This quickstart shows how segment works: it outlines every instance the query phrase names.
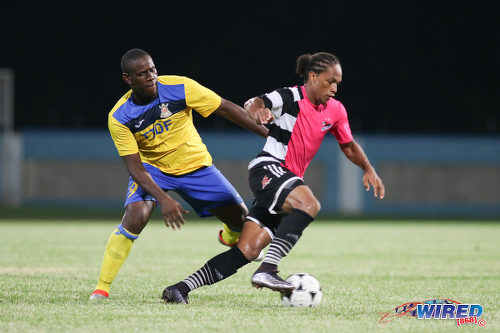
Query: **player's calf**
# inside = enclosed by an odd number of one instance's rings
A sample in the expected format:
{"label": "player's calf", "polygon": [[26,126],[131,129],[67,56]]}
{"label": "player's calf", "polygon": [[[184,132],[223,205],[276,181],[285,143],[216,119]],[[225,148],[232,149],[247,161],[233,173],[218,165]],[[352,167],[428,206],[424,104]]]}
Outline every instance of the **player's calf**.
{"label": "player's calf", "polygon": [[[232,230],[232,229],[225,224],[223,224],[223,230],[219,230],[219,232],[218,239],[221,244],[230,247],[235,247],[238,242],[241,235],[241,232]],[[258,254],[252,261],[254,261],[259,262],[263,260],[265,256],[264,250],[260,250]]]}

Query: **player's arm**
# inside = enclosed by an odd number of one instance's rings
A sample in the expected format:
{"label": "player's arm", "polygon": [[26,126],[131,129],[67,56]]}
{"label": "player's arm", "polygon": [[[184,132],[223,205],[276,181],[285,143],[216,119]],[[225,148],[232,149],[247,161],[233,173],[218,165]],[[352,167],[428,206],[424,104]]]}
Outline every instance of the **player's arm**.
{"label": "player's arm", "polygon": [[269,130],[263,126],[256,124],[247,114],[244,109],[234,103],[219,96],[209,89],[201,85],[197,82],[191,79],[184,77],[184,82],[186,101],[187,105],[198,112],[204,117],[206,117],[213,113],[217,114],[244,128],[256,133],[266,138]]}
{"label": "player's arm", "polygon": [[255,121],[249,115],[244,109],[232,102],[221,97],[221,103],[218,109],[214,113],[223,117],[242,127],[258,134],[266,138],[268,134],[268,129]]}
{"label": "player's arm", "polygon": [[364,172],[363,179],[364,186],[367,191],[370,189],[370,185],[374,188],[374,196],[383,199],[385,195],[385,187],[381,179],[377,174],[375,170],[369,161],[365,153],[360,145],[353,140],[351,142],[339,144],[341,149],[347,158],[355,164],[362,168]]}
{"label": "player's arm", "polygon": [[244,107],[250,117],[259,125],[263,124],[267,124],[274,120],[273,115],[269,108],[266,108],[265,104],[262,98],[258,97],[254,97],[245,102]]}
{"label": "player's arm", "polygon": [[121,156],[132,179],[143,189],[151,195],[157,200],[161,207],[163,218],[167,227],[172,227],[173,229],[180,228],[184,221],[182,214],[187,213],[178,202],[169,196],[158,186],[149,173],[143,166],[139,153]]}

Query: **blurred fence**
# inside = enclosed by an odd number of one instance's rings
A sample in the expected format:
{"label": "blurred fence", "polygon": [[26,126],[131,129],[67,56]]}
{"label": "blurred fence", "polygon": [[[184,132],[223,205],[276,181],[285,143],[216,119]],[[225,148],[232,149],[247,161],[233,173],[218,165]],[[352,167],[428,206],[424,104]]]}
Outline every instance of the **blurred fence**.
{"label": "blurred fence", "polygon": [[[385,200],[375,200],[372,192],[365,192],[362,183],[362,171],[346,159],[339,149],[334,137],[327,137],[317,155],[306,172],[305,180],[322,203],[322,214],[372,214],[418,216],[426,215],[443,216],[500,217],[500,137],[420,136],[383,136],[361,135],[355,138],[361,144],[386,185],[387,191]],[[0,136],[2,150],[0,155],[1,195],[0,200],[5,204],[21,206],[52,206],[88,208],[103,207],[120,207],[124,200],[128,175],[107,132],[24,131],[26,132]],[[249,206],[253,200],[247,182],[247,164],[261,149],[265,140],[249,133],[202,133],[201,135],[212,156],[215,164],[236,188]]]}

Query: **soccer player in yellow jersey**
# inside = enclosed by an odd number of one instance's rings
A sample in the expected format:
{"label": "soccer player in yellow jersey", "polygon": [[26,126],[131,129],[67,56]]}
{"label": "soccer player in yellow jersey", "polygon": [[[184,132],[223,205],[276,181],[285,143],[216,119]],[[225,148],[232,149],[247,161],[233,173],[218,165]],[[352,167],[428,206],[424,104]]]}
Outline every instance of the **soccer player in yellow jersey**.
{"label": "soccer player in yellow jersey", "polygon": [[165,225],[175,230],[184,224],[183,214],[188,212],[166,193],[170,190],[175,191],[192,206],[200,217],[215,216],[224,223],[218,239],[225,245],[232,246],[236,244],[248,210],[239,194],[212,163],[212,159],[193,124],[192,109],[206,117],[214,113],[224,117],[239,125],[266,138],[268,131],[264,126],[256,124],[243,109],[189,78],[178,76],[158,76],[153,60],[148,53],[140,49],[130,49],[121,58],[122,78],[131,88],[114,106],[108,116],[108,126],[117,149],[130,175],[123,218],[108,240],[97,285],[89,299],[108,298],[111,284],[129,253],[134,241],[145,227],[156,204],[160,205]]}

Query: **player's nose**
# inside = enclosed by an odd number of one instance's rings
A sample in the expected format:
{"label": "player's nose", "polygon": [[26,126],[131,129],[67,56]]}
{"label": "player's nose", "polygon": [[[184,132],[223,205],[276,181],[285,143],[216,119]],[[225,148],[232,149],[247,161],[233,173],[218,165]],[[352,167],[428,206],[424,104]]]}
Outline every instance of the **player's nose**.
{"label": "player's nose", "polygon": [[337,85],[336,83],[332,83],[331,88],[330,86],[330,91],[334,94],[338,93],[337,92]]}

